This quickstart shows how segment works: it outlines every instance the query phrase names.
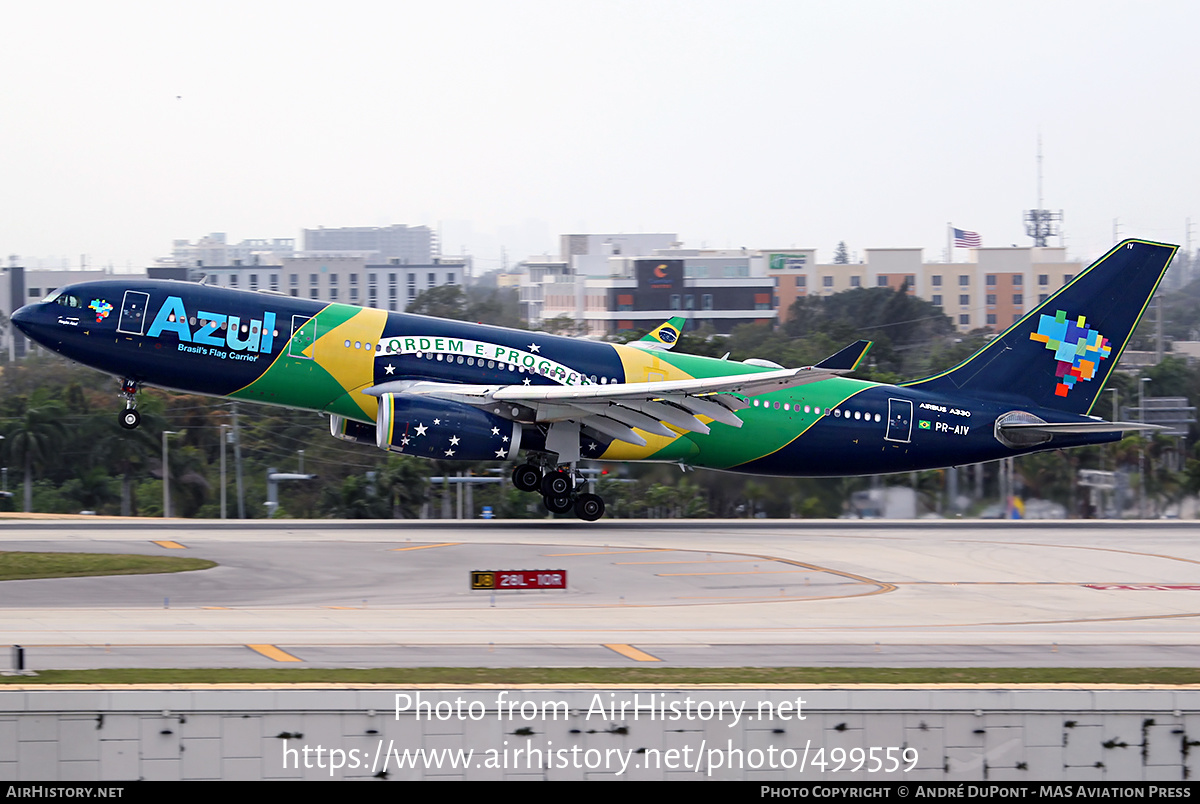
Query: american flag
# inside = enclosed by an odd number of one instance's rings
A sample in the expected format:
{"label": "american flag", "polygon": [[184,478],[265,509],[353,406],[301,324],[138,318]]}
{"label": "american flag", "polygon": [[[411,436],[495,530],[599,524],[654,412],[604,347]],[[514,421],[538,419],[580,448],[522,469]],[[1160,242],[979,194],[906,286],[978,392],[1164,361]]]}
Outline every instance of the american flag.
{"label": "american flag", "polygon": [[981,247],[981,236],[976,232],[962,230],[955,228],[953,229],[954,241],[954,247],[959,248],[976,248]]}

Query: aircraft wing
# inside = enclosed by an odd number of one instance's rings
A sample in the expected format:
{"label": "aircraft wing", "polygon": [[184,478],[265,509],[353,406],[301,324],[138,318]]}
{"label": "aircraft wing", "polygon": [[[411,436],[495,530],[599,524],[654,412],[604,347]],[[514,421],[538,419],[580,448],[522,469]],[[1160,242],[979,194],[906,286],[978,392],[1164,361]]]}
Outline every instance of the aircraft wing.
{"label": "aircraft wing", "polygon": [[641,446],[647,442],[632,429],[666,437],[678,436],[666,424],[681,430],[706,434],[711,430],[699,417],[736,427],[743,425],[734,412],[748,407],[748,403],[737,395],[752,396],[820,381],[846,373],[850,369],[805,367],[704,378],[652,382],[578,386],[472,385],[416,381],[401,381],[374,386],[365,393],[378,396],[388,393],[429,396],[480,406],[502,403],[507,406],[517,405],[534,411],[536,422],[548,422],[574,420],[603,434]]}

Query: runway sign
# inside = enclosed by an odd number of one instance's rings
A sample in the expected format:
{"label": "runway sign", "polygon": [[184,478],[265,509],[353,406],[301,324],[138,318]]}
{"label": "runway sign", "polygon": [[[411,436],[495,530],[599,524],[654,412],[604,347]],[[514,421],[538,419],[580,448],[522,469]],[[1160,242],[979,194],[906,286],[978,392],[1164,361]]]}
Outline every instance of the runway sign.
{"label": "runway sign", "polygon": [[471,590],[509,590],[532,589],[566,589],[567,575],[566,570],[506,570],[502,571],[471,571]]}

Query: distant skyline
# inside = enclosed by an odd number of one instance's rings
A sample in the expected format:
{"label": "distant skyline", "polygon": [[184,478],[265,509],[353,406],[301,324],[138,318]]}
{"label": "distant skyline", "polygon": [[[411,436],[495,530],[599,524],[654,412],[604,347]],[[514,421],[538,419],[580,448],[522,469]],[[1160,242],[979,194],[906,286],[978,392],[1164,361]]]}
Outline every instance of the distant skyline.
{"label": "distant skyline", "polygon": [[1030,245],[1020,216],[1037,201],[1036,146],[1042,138],[1045,208],[1065,211],[1065,244],[1073,258],[1092,259],[1109,248],[1116,218],[1121,234],[1185,244],[1185,219],[1200,233],[1200,172],[1193,79],[1200,4],[1179,0],[1151,3],[1018,0],[1000,4],[855,0],[835,5],[783,0],[545,0],[410,2],[109,2],[49,2],[0,6],[5,42],[0,87],[0,256],[61,260],[139,269],[170,253],[172,241],[226,231],[230,239],[292,237],[317,226],[427,225],[442,232],[445,254],[469,249],[483,272],[537,253],[556,253],[559,233],[675,231],[691,247],[814,248],[828,262],[839,240],[860,256],[866,248],[916,247],[941,260],[948,224],[980,233],[984,246]]}

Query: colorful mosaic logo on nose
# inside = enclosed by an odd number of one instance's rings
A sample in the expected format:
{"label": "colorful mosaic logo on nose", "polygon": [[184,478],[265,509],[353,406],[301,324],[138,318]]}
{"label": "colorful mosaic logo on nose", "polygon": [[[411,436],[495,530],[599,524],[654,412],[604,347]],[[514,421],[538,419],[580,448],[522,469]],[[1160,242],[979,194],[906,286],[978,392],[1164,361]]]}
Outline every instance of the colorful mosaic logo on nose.
{"label": "colorful mosaic logo on nose", "polygon": [[1057,361],[1056,375],[1061,379],[1054,390],[1056,395],[1065,397],[1078,380],[1090,381],[1094,378],[1101,360],[1109,358],[1112,350],[1110,341],[1095,330],[1087,326],[1082,315],[1075,321],[1068,320],[1066,312],[1059,310],[1055,316],[1041,315],[1037,331],[1030,334],[1030,339],[1045,344],[1046,348],[1053,352]]}
{"label": "colorful mosaic logo on nose", "polygon": [[112,312],[113,306],[105,300],[95,299],[89,304],[89,308],[96,312],[96,322],[100,323]]}

